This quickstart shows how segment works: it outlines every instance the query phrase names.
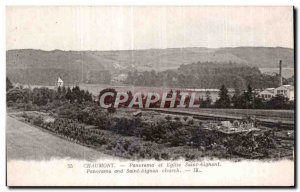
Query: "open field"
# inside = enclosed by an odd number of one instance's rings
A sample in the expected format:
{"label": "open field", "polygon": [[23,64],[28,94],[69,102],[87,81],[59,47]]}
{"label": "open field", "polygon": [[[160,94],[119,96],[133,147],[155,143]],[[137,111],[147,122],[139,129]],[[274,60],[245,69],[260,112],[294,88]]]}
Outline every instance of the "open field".
{"label": "open field", "polygon": [[10,160],[14,159],[31,160],[49,160],[52,158],[68,158],[80,160],[80,159],[92,161],[100,158],[103,159],[110,159],[114,157],[109,156],[97,151],[86,147],[63,139],[53,135],[40,129],[17,120],[11,117],[7,116],[6,121],[6,130],[7,152],[7,159]]}

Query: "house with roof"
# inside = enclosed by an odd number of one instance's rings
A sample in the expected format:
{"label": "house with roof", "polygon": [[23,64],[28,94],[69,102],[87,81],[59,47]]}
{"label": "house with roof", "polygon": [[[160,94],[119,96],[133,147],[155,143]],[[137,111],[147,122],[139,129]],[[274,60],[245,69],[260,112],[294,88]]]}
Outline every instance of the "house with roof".
{"label": "house with roof", "polygon": [[274,91],[275,95],[282,95],[286,97],[290,100],[294,100],[294,86],[290,85],[282,85],[282,86],[275,88]]}
{"label": "house with roof", "polygon": [[260,96],[260,97],[266,100],[269,100],[276,95],[282,95],[286,97],[290,100],[294,100],[294,86],[290,85],[282,85],[282,86],[275,88],[267,88],[257,94]]}
{"label": "house with roof", "polygon": [[266,100],[269,100],[276,95],[274,93],[274,88],[268,88],[258,93],[258,95],[262,98]]}

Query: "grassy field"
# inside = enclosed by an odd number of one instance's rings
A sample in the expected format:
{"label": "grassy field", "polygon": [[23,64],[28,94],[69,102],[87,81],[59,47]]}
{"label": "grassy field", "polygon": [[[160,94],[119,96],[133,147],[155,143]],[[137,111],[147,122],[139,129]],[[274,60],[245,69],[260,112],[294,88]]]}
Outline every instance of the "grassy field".
{"label": "grassy field", "polygon": [[7,152],[7,159],[10,160],[14,159],[31,160],[49,160],[53,158],[55,159],[66,158],[81,160],[88,160],[90,161],[98,159],[110,159],[115,158],[97,151],[69,141],[63,139],[53,135],[38,128],[29,125],[19,121],[11,117],[7,116],[6,121],[6,130]]}

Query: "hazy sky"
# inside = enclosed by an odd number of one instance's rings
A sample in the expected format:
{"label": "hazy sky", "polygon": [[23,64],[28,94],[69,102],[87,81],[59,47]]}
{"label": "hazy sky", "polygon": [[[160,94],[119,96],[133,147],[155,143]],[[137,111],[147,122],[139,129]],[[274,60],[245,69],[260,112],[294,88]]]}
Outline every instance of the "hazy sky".
{"label": "hazy sky", "polygon": [[225,47],[248,46],[268,46],[272,47],[277,46],[293,48],[293,7],[7,7],[6,12],[6,49],[22,49],[27,48],[49,50],[59,49],[64,50],[120,50],[158,48],[187,47]]}

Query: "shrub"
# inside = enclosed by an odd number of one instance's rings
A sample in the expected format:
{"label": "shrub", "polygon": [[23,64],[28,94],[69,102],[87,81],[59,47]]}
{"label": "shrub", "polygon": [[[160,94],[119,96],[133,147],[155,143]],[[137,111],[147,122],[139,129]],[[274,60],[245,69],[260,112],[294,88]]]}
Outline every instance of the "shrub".
{"label": "shrub", "polygon": [[180,117],[177,116],[173,118],[175,119],[173,120],[180,121]]}
{"label": "shrub", "polygon": [[38,116],[34,118],[33,119],[33,124],[37,126],[41,126],[43,122],[43,117],[42,116]]}
{"label": "shrub", "polygon": [[182,126],[177,128],[172,131],[170,129],[167,133],[166,131],[166,138],[169,142],[171,146],[181,146],[185,145],[190,141],[192,137],[191,132],[187,127]]}
{"label": "shrub", "polygon": [[124,135],[132,136],[135,135],[139,135],[140,130],[137,128],[142,127],[142,124],[140,118],[133,118],[133,119],[122,117],[123,118],[118,118],[114,119],[115,123],[115,126],[112,127],[111,130],[116,133]]}
{"label": "shrub", "polygon": [[7,107],[13,107],[15,103],[14,101],[7,101]]}
{"label": "shrub", "polygon": [[195,154],[187,153],[185,154],[185,158],[187,161],[194,160],[196,159],[196,155]]}
{"label": "shrub", "polygon": [[149,159],[154,157],[154,155],[157,151],[158,149],[158,145],[156,143],[152,142],[145,142],[147,143],[143,143],[142,146],[140,153],[140,157],[145,158],[149,158]]}
{"label": "shrub", "polygon": [[188,122],[189,125],[193,125],[194,124],[194,120],[192,119],[191,118]]}
{"label": "shrub", "polygon": [[172,120],[172,117],[168,115],[164,118],[168,121]]}
{"label": "shrub", "polygon": [[111,107],[107,108],[107,112],[110,113],[115,113],[116,111],[116,107],[115,109],[112,105]]}
{"label": "shrub", "polygon": [[161,156],[162,159],[165,160],[169,160],[170,158],[170,157],[169,153],[162,153]]}

